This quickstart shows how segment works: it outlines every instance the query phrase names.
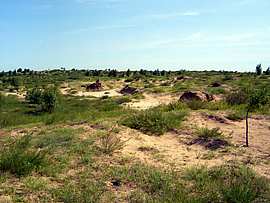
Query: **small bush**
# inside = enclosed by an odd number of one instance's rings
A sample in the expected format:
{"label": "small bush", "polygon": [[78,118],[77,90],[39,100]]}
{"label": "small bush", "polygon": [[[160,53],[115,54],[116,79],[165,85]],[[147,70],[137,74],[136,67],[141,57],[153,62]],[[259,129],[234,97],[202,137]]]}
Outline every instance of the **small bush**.
{"label": "small bush", "polygon": [[112,129],[104,135],[100,137],[100,149],[103,153],[110,154],[116,151],[121,150],[124,146],[126,142],[127,141],[123,141],[119,138],[113,133],[114,129],[114,128]]}
{"label": "small bush", "polygon": [[38,105],[42,103],[42,91],[38,89],[33,88],[32,90],[27,91],[27,94],[25,98],[27,100],[29,100],[30,104],[36,104]]}
{"label": "small bush", "polygon": [[42,102],[42,109],[50,113],[52,113],[54,109],[58,107],[60,103],[60,94],[61,94],[58,88],[56,87],[49,87],[51,88],[46,88],[44,92],[43,91]]}
{"label": "small bush", "polygon": [[5,171],[9,171],[19,177],[21,176],[25,176],[30,174],[36,169],[37,169],[42,166],[46,163],[46,157],[45,159],[46,152],[44,151],[39,151],[39,152],[36,150],[30,149],[31,143],[30,144],[31,139],[31,135],[27,135],[23,137],[15,140],[10,144],[8,148],[5,148],[0,151],[0,170]]}
{"label": "small bush", "polygon": [[213,102],[209,102],[205,105],[205,109],[206,108],[210,110],[224,110],[229,108],[230,107],[226,101],[224,100],[219,100],[221,101]]}
{"label": "small bush", "polygon": [[164,113],[158,110],[147,110],[129,116],[121,121],[122,124],[127,126],[131,128],[140,130],[144,133],[149,134],[161,135],[168,131],[169,131],[179,126],[181,122],[187,114],[187,112],[185,111],[178,112],[172,113]]}
{"label": "small bush", "polygon": [[231,93],[226,96],[226,100],[228,104],[232,106],[237,105],[244,104],[248,102],[248,93],[245,91],[243,90],[241,90],[238,92]]}
{"label": "small bush", "polygon": [[202,128],[196,131],[197,136],[205,139],[212,138],[217,138],[222,136],[222,132],[218,132],[220,131],[220,128],[218,127],[211,129],[210,129],[207,127],[202,127]]}
{"label": "small bush", "polygon": [[128,78],[123,82],[132,82],[134,79],[132,77],[130,77]]}
{"label": "small bush", "polygon": [[169,82],[163,82],[165,83],[161,83],[160,86],[170,86],[172,84]]}
{"label": "small bush", "polygon": [[164,93],[165,92],[164,89],[160,88],[154,88],[151,92],[156,94],[159,93]]}
{"label": "small bush", "polygon": [[169,111],[174,111],[183,110],[188,108],[188,105],[184,102],[177,101],[177,102],[170,103],[167,105],[161,106],[161,110],[166,112]]}
{"label": "small bush", "polygon": [[205,108],[205,104],[206,106],[205,102],[198,100],[194,99],[192,100],[186,100],[184,101],[190,109],[195,110],[201,109]]}
{"label": "small bush", "polygon": [[229,113],[227,116],[225,116],[227,119],[235,121],[236,120],[241,120],[245,119],[246,115],[244,114],[247,112],[241,111],[237,111],[233,113]]}
{"label": "small bush", "polygon": [[133,93],[135,94],[131,95],[132,98],[137,99],[145,99],[145,97],[142,92],[136,92],[138,93]]}
{"label": "small bush", "polygon": [[153,88],[157,86],[153,83],[150,83],[150,84],[143,86],[146,88]]}
{"label": "small bush", "polygon": [[228,91],[224,89],[219,87],[219,88],[212,90],[211,93],[212,95],[219,94],[227,94],[228,92]]}

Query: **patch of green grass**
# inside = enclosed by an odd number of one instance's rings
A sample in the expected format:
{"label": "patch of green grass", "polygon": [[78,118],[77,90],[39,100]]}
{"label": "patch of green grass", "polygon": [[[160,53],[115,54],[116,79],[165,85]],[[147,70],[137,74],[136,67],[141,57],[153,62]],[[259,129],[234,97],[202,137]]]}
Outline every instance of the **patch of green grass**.
{"label": "patch of green grass", "polygon": [[225,117],[230,120],[236,121],[237,120],[241,120],[245,119],[246,115],[244,114],[247,112],[241,111],[236,111],[232,113],[230,113],[226,116]]}
{"label": "patch of green grass", "polygon": [[197,136],[205,139],[212,138],[217,138],[222,136],[222,132],[220,132],[220,128],[218,127],[211,129],[210,129],[207,127],[203,127],[201,128],[195,132]]}
{"label": "patch of green grass", "polygon": [[207,103],[200,100],[192,99],[194,100],[186,100],[184,101],[190,109],[195,110],[201,109],[205,108],[205,107]]}
{"label": "patch of green grass", "polygon": [[160,108],[161,110],[166,112],[169,111],[176,111],[188,109],[188,107],[187,103],[179,101],[175,102],[173,102],[166,105],[161,105]]}
{"label": "patch of green grass", "polygon": [[169,82],[163,82],[165,83],[160,83],[160,86],[171,86],[171,83]]}
{"label": "patch of green grass", "polygon": [[165,93],[165,90],[162,88],[155,88],[150,92],[153,93],[157,94],[160,93]]}
{"label": "patch of green grass", "polygon": [[35,170],[40,168],[41,167],[46,165],[46,159],[45,157],[47,152],[45,151],[38,151],[31,148],[31,137],[30,135],[26,135],[21,138],[12,140],[8,147],[5,147],[1,149],[0,154],[0,170],[4,171],[8,171],[15,174],[15,175],[19,177],[21,176],[25,176],[30,174]]}
{"label": "patch of green grass", "polygon": [[161,135],[180,126],[181,123],[187,114],[187,112],[185,111],[166,113],[164,113],[158,110],[146,110],[129,116],[123,119],[122,118],[121,124],[127,126],[131,128],[140,130],[146,134],[150,134]]}
{"label": "patch of green grass", "polygon": [[202,158],[210,160],[216,157],[216,153],[212,151],[208,151],[207,153],[203,154]]}
{"label": "patch of green grass", "polygon": [[98,148],[104,153],[109,154],[113,153],[114,152],[122,149],[127,141],[124,141],[122,140],[113,133],[114,129],[114,128],[107,132],[102,136],[100,136],[100,144]]}
{"label": "patch of green grass", "polygon": [[227,94],[228,92],[228,91],[220,87],[219,88],[213,89],[211,92],[212,95],[221,94]]}

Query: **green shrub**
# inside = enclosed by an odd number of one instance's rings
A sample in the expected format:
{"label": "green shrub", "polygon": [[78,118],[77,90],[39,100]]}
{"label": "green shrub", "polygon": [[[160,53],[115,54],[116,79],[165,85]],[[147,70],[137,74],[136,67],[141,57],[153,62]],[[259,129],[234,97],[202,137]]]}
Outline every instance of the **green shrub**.
{"label": "green shrub", "polygon": [[187,112],[185,111],[170,113],[164,113],[158,110],[147,110],[131,115],[123,120],[122,118],[121,124],[125,125],[131,128],[140,130],[144,133],[149,134],[161,135],[168,131],[172,130],[180,125],[182,121],[187,114]]}
{"label": "green shrub", "polygon": [[116,104],[119,105],[125,103],[132,102],[132,100],[128,97],[121,97],[117,99],[116,100]]}
{"label": "green shrub", "polygon": [[200,109],[205,108],[206,103],[200,100],[192,99],[194,100],[184,100],[184,101],[190,109],[195,110],[196,110]]}
{"label": "green shrub", "polygon": [[27,100],[29,100],[30,104],[36,104],[38,105],[42,103],[42,91],[35,88],[31,89],[33,90],[28,90],[25,98]]}
{"label": "green shrub", "polygon": [[172,84],[169,82],[163,82],[165,83],[161,83],[160,86],[170,86]]}
{"label": "green shrub", "polygon": [[175,102],[174,102],[167,104],[169,105],[165,105],[161,106],[161,110],[166,112],[167,111],[177,111],[181,110],[188,109],[188,107],[187,103],[179,101]]}
{"label": "green shrub", "polygon": [[235,113],[230,113],[226,116],[225,117],[230,120],[235,120],[233,121],[237,120],[241,120],[245,119],[246,115],[246,112],[238,110],[238,111],[233,112]]}
{"label": "green shrub", "polygon": [[145,99],[145,97],[142,92],[138,92],[131,95],[131,97],[135,99]]}
{"label": "green shrub", "polygon": [[207,127],[202,127],[202,128],[198,130],[195,132],[197,136],[205,139],[212,138],[218,138],[222,136],[222,132],[218,132],[220,131],[220,128],[218,127],[211,129],[210,129]]}
{"label": "green shrub", "polygon": [[121,150],[124,146],[126,142],[127,141],[123,141],[119,138],[113,133],[114,129],[114,128],[112,129],[104,135],[102,136],[100,136],[100,146],[99,148],[103,153],[110,154],[116,151]]}
{"label": "green shrub", "polygon": [[225,99],[226,99],[227,103],[232,106],[237,105],[244,104],[248,102],[248,93],[244,90],[240,90],[240,91],[228,94]]}
{"label": "green shrub", "polygon": [[245,202],[247,203],[256,201],[257,202],[268,202],[267,200],[269,193],[269,184],[266,179],[257,176],[249,167],[234,165],[223,165],[221,166],[213,167],[208,170],[206,166],[188,168],[186,178],[191,181],[195,181],[192,187],[194,191],[199,191],[204,192],[203,194],[218,194],[209,202]]}
{"label": "green shrub", "polygon": [[25,176],[31,174],[32,172],[33,171],[46,164],[46,157],[45,159],[46,152],[44,151],[38,151],[30,148],[31,146],[31,137],[30,135],[26,135],[21,138],[13,140],[13,141],[9,146],[8,148],[1,149],[0,154],[0,170],[5,171],[9,171],[19,177],[21,176]]}
{"label": "green shrub", "polygon": [[54,109],[58,107],[60,103],[60,96],[61,94],[58,88],[56,87],[49,87],[48,89],[47,87],[43,93],[42,100],[42,109],[50,113],[52,113]]}
{"label": "green shrub", "polygon": [[134,79],[132,77],[130,77],[128,78],[123,82],[132,82]]}
{"label": "green shrub", "polygon": [[156,94],[159,93],[164,93],[165,92],[164,89],[160,88],[154,88],[151,92]]}
{"label": "green shrub", "polygon": [[143,86],[146,88],[153,88],[157,86],[153,83],[150,83],[150,84]]}
{"label": "green shrub", "polygon": [[213,95],[218,94],[227,94],[228,92],[228,91],[220,87],[218,88],[217,88],[211,91],[212,96]]}
{"label": "green shrub", "polygon": [[205,109],[206,108],[210,110],[224,110],[229,108],[230,107],[226,101],[224,100],[220,100],[220,101],[213,102],[209,102],[205,105]]}

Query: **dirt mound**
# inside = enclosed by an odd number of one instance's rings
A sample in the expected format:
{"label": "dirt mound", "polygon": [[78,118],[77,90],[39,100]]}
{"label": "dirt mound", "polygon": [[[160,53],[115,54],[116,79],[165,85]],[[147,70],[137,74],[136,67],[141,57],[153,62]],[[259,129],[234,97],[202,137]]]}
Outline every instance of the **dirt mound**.
{"label": "dirt mound", "polygon": [[109,88],[105,85],[101,83],[100,79],[99,78],[96,82],[86,87],[86,90],[103,89],[107,89]]}
{"label": "dirt mound", "polygon": [[216,82],[212,84],[212,87],[220,87],[222,85]]}
{"label": "dirt mound", "polygon": [[134,88],[126,86],[127,87],[125,87],[122,89],[120,91],[121,94],[127,93],[128,94],[132,94],[137,93],[140,91],[136,88]]}
{"label": "dirt mound", "polygon": [[204,93],[200,91],[187,91],[183,93],[179,100],[179,101],[186,100],[192,100],[194,99],[202,101],[212,101],[214,99],[212,95],[205,93]]}

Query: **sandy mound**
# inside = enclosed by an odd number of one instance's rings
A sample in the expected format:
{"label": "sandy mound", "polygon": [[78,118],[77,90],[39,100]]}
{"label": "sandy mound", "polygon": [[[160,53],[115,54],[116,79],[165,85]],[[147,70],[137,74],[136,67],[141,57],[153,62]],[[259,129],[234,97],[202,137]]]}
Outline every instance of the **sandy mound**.
{"label": "sandy mound", "polygon": [[192,100],[194,99],[202,101],[212,101],[214,99],[212,95],[205,93],[204,93],[200,91],[187,91],[183,93],[179,100],[179,101],[186,100]]}
{"label": "sandy mound", "polygon": [[122,89],[120,91],[121,94],[127,93],[128,94],[134,94],[139,92],[140,91],[136,88],[134,88],[126,86],[127,87],[125,87]]}
{"label": "sandy mound", "polygon": [[86,87],[86,90],[96,90],[107,89],[109,88],[105,85],[101,83],[100,79],[99,78],[96,82]]}

